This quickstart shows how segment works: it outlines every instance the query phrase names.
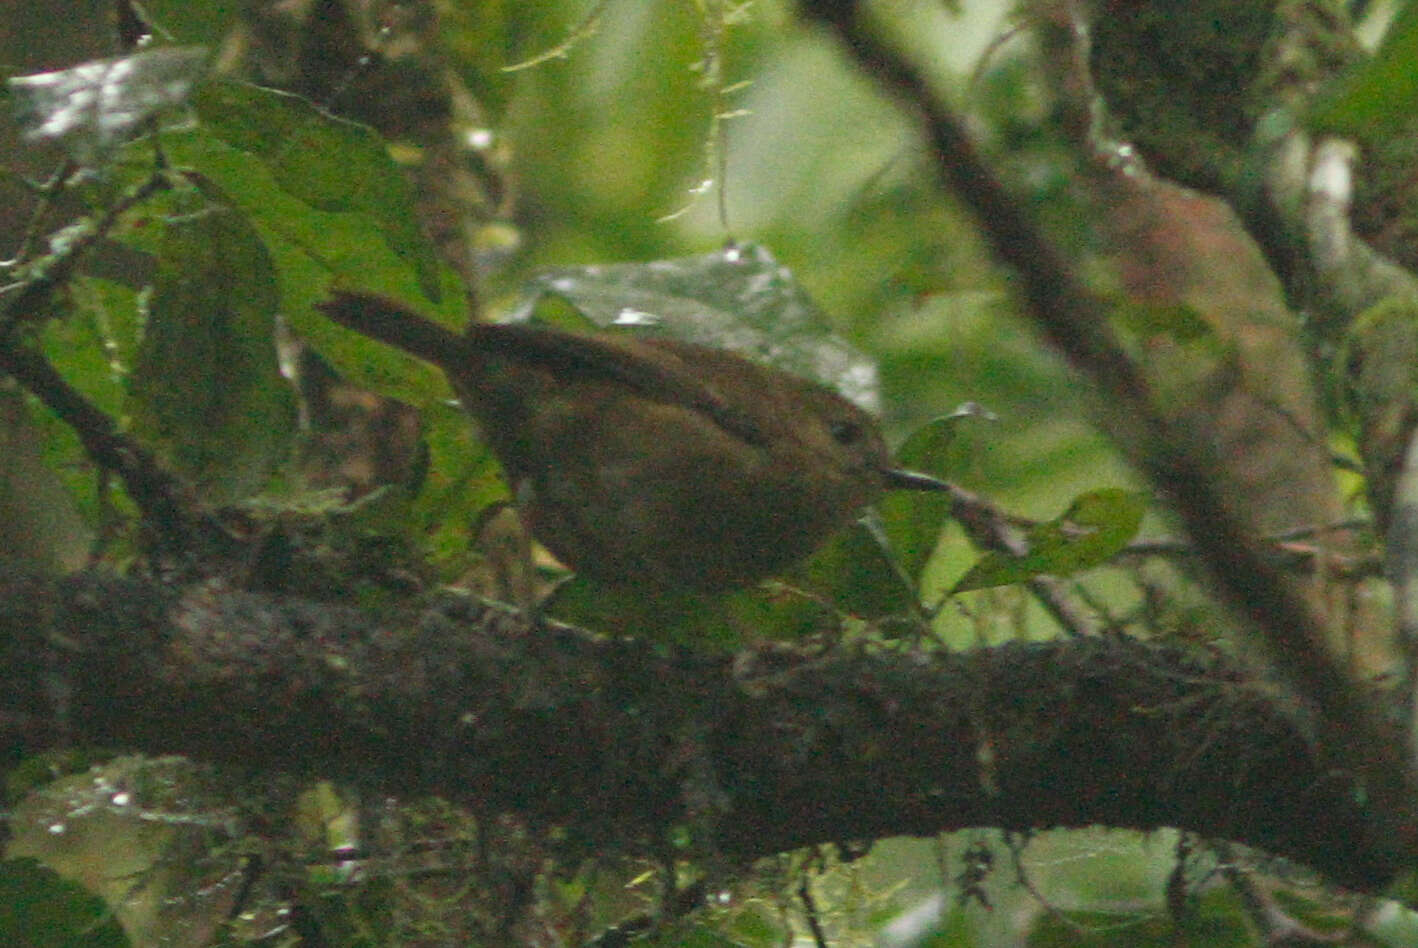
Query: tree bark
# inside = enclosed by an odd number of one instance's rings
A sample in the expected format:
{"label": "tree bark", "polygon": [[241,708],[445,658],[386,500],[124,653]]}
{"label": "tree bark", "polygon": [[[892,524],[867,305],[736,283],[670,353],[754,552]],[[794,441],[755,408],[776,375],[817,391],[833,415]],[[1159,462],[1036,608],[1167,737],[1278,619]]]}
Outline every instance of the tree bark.
{"label": "tree bark", "polygon": [[631,847],[659,845],[675,828],[688,828],[700,853],[748,859],[806,845],[991,826],[1017,831],[1099,824],[1148,831],[1165,825],[1245,843],[1308,864],[1341,885],[1373,892],[1391,878],[1404,856],[1372,822],[1355,775],[1323,769],[1302,710],[1283,705],[1243,670],[1212,654],[1109,636],[939,654],[845,643],[814,653],[780,646],[731,656],[673,653],[630,639],[596,638],[560,625],[536,629],[500,608],[452,594],[375,619],[364,609],[243,592],[215,581],[183,589],[91,571],[60,580],[0,575],[1,726],[12,755],[66,742],[172,753],[246,770],[337,778],[381,794],[438,795],[467,806],[575,829],[578,838]]}

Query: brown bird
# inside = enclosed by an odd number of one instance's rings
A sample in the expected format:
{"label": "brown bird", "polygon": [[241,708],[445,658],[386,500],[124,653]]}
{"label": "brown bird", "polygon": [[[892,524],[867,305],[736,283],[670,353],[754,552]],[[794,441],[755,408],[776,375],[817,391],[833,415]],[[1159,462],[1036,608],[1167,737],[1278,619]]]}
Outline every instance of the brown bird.
{"label": "brown bird", "polygon": [[889,488],[945,490],[936,479],[895,468],[873,417],[823,385],[712,348],[671,340],[581,334],[524,325],[474,324],[461,336],[381,296],[338,291],[318,308],[335,322],[440,366],[505,470],[527,528],[550,551],[580,574],[612,586],[654,586],[711,592],[751,584],[803,558]]}

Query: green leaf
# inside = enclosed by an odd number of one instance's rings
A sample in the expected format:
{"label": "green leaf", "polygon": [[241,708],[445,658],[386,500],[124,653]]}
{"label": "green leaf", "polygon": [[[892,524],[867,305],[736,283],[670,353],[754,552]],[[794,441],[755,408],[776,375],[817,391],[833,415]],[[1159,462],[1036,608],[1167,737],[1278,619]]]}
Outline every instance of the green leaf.
{"label": "green leaf", "polygon": [[[69,305],[61,318],[46,320],[39,336],[44,354],[65,379],[99,409],[113,417],[123,416],[127,397],[127,372],[137,348],[140,332],[138,295],[132,287],[89,276],[75,275],[69,280],[63,301]],[[94,526],[115,512],[106,506],[119,498],[96,489],[96,467],[71,428],[47,411],[34,413],[31,420],[36,429],[36,444],[41,445],[46,466],[60,478],[86,524]],[[152,268],[144,267],[129,271],[134,280]]]}
{"label": "green leaf", "polygon": [[102,899],[74,883],[64,879],[32,858],[0,861],[0,943],[31,948],[123,948],[131,943]]}
{"label": "green leaf", "polygon": [[72,308],[63,318],[47,321],[41,337],[45,354],[66,379],[102,410],[112,415],[121,415],[126,394],[124,372],[132,364],[141,336],[139,295],[133,288],[86,275],[75,275],[68,284],[67,301]]}
{"label": "green leaf", "polygon": [[[269,250],[279,276],[283,313],[302,338],[316,347],[349,381],[420,406],[451,395],[441,373],[413,358],[339,327],[312,309],[313,303],[326,297],[331,282],[411,301],[425,298],[418,269],[391,249],[378,222],[367,213],[317,211],[278,185],[270,168],[213,136],[207,127],[200,125],[165,137],[170,159],[176,165],[188,168],[206,191],[219,191],[226,201],[241,209],[253,223]],[[441,284],[442,307],[412,304],[430,315],[442,314],[446,323],[463,318],[461,297],[451,270],[439,267],[435,272]]]}
{"label": "green leaf", "polygon": [[[951,509],[951,499],[948,494],[931,491],[893,491],[877,503],[886,542],[902,573],[916,583],[935,550]],[[910,434],[895,454],[900,467],[944,478],[950,473],[953,448],[961,425],[973,420],[995,420],[994,415],[974,402],[963,404],[949,415],[938,417]]]}
{"label": "green leaf", "polygon": [[234,81],[216,81],[206,84],[194,97],[193,106],[210,132],[233,149],[261,163],[281,189],[309,207],[320,211],[361,214],[373,221],[386,245],[416,271],[420,291],[431,301],[439,301],[442,293],[436,258],[415,217],[412,188],[401,169],[392,161],[381,138],[370,128],[329,115],[299,96]]}
{"label": "green leaf", "polygon": [[240,13],[236,4],[197,2],[190,0],[143,0],[142,7],[160,35],[175,37],[179,42],[217,44],[224,38]]}
{"label": "green leaf", "polygon": [[1389,27],[1382,43],[1373,57],[1363,60],[1334,82],[1326,92],[1318,98],[1310,116],[1310,123],[1315,129],[1372,142],[1388,137],[1407,124],[1418,109],[1418,6],[1405,2]]}
{"label": "green leaf", "polygon": [[274,319],[279,300],[271,259],[256,232],[242,214],[226,207],[210,206],[168,222],[162,239],[157,271],[131,386],[131,406],[135,429],[161,452],[174,469],[195,483],[212,502],[229,502],[258,490],[287,449],[294,424],[290,389],[279,374],[274,343]]}
{"label": "green leaf", "polygon": [[1019,557],[994,551],[984,555],[953,588],[952,593],[1022,582],[1043,574],[1065,576],[1103,563],[1121,549],[1135,536],[1146,508],[1146,494],[1113,488],[1105,488],[1080,495],[1060,518],[1033,526],[1026,536],[1027,553]]}
{"label": "green leaf", "polygon": [[158,113],[183,103],[206,68],[207,51],[201,47],[169,47],[144,51],[130,56],[88,62],[64,70],[11,78],[8,82],[16,116],[28,139],[54,139],[62,142],[76,161],[87,166],[102,165],[116,149],[142,130]]}
{"label": "green leaf", "polygon": [[420,491],[413,501],[414,528],[426,539],[432,559],[447,571],[461,572],[466,568],[469,552],[469,527],[488,505],[508,499],[508,491],[499,466],[487,448],[477,440],[468,416],[459,408],[447,402],[428,404],[422,413],[423,435],[429,450],[430,463]]}
{"label": "green leaf", "polygon": [[1214,336],[1214,329],[1193,306],[1184,303],[1174,304],[1154,304],[1129,300],[1114,301],[1112,313],[1120,324],[1135,334],[1144,338],[1160,336],[1165,336],[1181,343],[1192,342]]}
{"label": "green leaf", "polygon": [[546,295],[564,299],[598,327],[649,336],[661,335],[729,350],[836,388],[846,397],[872,410],[879,404],[877,371],[873,362],[832,332],[826,317],[791,275],[765,248],[751,243],[700,256],[634,263],[548,269],[539,273],[527,286],[528,298],[515,318],[529,319],[537,302]]}
{"label": "green leaf", "polygon": [[[892,552],[882,533],[870,519],[863,519],[836,533],[808,559],[784,575],[785,581],[829,602],[840,612],[867,619],[873,619],[906,613],[916,605],[916,591],[910,579],[892,559]],[[802,628],[785,628],[786,635],[772,635],[777,638],[800,637]]]}
{"label": "green leaf", "polygon": [[56,473],[43,463],[42,446],[45,442],[31,421],[23,399],[17,391],[0,388],[0,562],[46,572],[65,572],[78,569],[85,563],[93,537],[78,512],[75,502]]}

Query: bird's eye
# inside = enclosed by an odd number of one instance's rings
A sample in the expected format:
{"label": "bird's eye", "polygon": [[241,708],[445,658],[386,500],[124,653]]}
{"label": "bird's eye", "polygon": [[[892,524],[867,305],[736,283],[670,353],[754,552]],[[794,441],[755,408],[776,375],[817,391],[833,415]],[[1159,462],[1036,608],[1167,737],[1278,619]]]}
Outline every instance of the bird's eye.
{"label": "bird's eye", "polygon": [[862,436],[862,427],[855,422],[844,420],[838,420],[830,423],[830,432],[835,441],[843,445],[849,445],[858,442]]}

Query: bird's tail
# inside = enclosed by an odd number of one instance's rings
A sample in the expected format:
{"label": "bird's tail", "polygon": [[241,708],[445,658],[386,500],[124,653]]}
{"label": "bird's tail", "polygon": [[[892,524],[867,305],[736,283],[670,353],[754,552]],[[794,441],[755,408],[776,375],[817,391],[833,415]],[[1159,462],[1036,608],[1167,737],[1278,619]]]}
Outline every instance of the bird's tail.
{"label": "bird's tail", "polygon": [[467,351],[465,339],[454,332],[416,313],[402,304],[388,298],[373,294],[334,290],[330,300],[315,304],[316,308],[336,323],[390,345],[436,365],[445,366],[459,362]]}

